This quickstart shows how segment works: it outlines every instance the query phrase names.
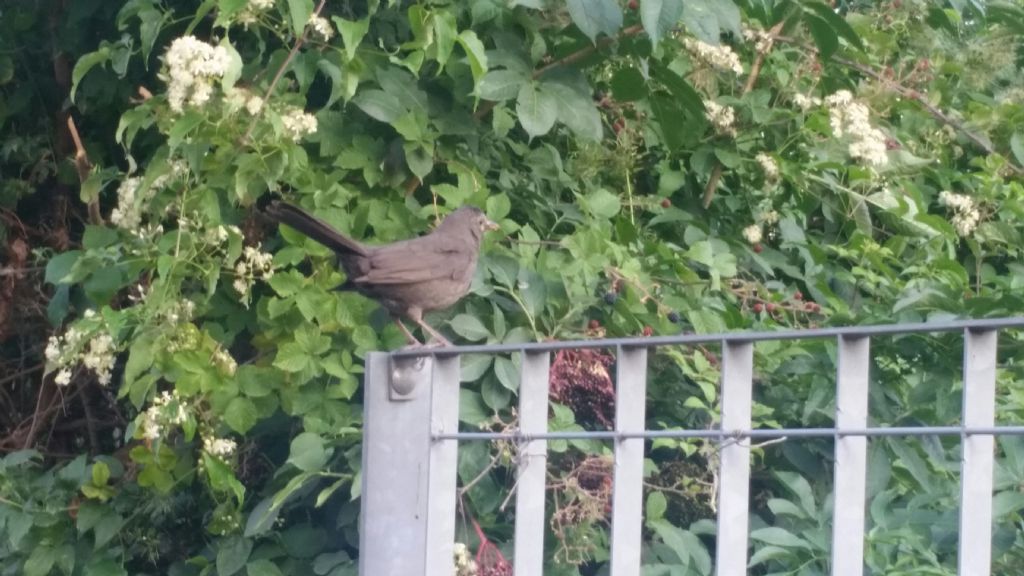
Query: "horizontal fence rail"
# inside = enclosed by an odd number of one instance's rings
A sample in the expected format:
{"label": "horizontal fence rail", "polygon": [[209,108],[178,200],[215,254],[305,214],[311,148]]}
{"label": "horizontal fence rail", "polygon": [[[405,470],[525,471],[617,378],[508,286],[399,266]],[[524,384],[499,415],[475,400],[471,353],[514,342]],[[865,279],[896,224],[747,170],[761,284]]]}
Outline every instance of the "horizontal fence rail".
{"label": "horizontal fence rail", "polygon": [[[659,438],[705,438],[719,441],[715,574],[719,576],[747,575],[750,504],[750,441],[795,438],[831,438],[835,439],[832,576],[863,575],[868,438],[875,437],[959,436],[961,440],[961,500],[959,524],[958,573],[962,576],[990,575],[991,567],[994,440],[997,435],[1024,435],[1024,425],[995,426],[995,395],[998,331],[1024,327],[1024,317],[911,324],[778,331],[428,348],[369,354],[366,365],[360,547],[360,576],[454,576],[453,550],[456,526],[458,443],[503,440],[516,444],[514,573],[519,576],[542,576],[544,555],[547,442],[551,440],[606,440],[614,444],[609,573],[613,576],[641,575],[644,441]],[[945,333],[958,332],[963,334],[963,412],[960,426],[869,427],[867,413],[871,337]],[[835,338],[837,349],[835,427],[768,429],[751,427],[754,343],[764,341]],[[721,423],[717,429],[646,429],[646,395],[648,352],[660,347],[708,343],[721,344]],[[616,413],[612,431],[548,431],[548,372],[553,351],[588,348],[616,351]],[[520,354],[518,429],[510,432],[459,431],[460,356],[466,354]]]}

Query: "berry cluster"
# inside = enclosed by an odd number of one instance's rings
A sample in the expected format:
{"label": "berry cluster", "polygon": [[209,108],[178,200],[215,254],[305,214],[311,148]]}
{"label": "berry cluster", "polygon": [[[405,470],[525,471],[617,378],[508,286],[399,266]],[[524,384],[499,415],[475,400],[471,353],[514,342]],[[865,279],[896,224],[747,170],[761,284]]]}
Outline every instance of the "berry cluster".
{"label": "berry cluster", "polygon": [[613,428],[615,408],[615,391],[610,369],[614,362],[614,357],[602,351],[585,349],[583,350],[562,350],[557,353],[550,369],[550,397],[571,409],[575,415],[578,423],[585,426],[598,426],[608,429]]}

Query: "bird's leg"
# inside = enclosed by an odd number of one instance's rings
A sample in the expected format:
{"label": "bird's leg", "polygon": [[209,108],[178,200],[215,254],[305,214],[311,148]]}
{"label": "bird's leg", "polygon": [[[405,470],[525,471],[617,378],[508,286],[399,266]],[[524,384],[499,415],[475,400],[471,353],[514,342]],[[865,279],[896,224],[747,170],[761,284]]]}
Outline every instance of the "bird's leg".
{"label": "bird's leg", "polygon": [[452,343],[422,320],[422,312],[417,309],[412,309],[407,311],[406,316],[422,328],[425,332],[429,334],[438,342],[443,346],[452,346]]}
{"label": "bird's leg", "polygon": [[394,318],[395,322],[401,330],[406,337],[408,342],[410,346],[422,346],[422,344],[408,329],[401,320],[400,318]]}

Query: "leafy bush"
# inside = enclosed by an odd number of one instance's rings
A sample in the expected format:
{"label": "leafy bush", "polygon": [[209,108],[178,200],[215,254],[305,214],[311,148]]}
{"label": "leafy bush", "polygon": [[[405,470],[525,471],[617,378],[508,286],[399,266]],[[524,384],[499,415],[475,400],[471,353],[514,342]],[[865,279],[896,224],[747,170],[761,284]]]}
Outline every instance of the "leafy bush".
{"label": "leafy bush", "polygon": [[[404,338],[368,300],[332,289],[344,281],[326,248],[262,219],[257,205],[274,194],[297,202],[352,236],[384,243],[427,231],[439,216],[464,203],[481,206],[502,231],[487,241],[470,297],[431,321],[468,343],[901,322],[1017,314],[1020,310],[1024,87],[1021,53],[1024,9],[1019,2],[863,2],[680,0],[379,3],[296,0],[12,2],[0,9],[0,231],[6,263],[0,281],[0,344],[3,348],[0,483],[0,572],[15,574],[354,574],[358,549],[361,371],[366,352],[400,347]],[[956,441],[887,439],[872,442],[867,566],[872,573],[954,574],[958,455]],[[829,564],[831,442],[791,441],[758,447],[753,480],[752,570],[760,574],[825,574]],[[650,574],[712,573],[716,446],[704,441],[657,440],[648,447],[644,559]],[[550,442],[550,574],[595,574],[606,561],[611,448],[596,442]],[[879,425],[952,424],[959,418],[958,340],[912,337],[874,344],[871,420]],[[757,347],[756,426],[828,426],[834,413],[832,343],[796,342]],[[467,555],[498,571],[513,545],[506,499],[514,488],[514,445],[464,446],[459,465]],[[649,428],[710,427],[717,423],[719,359],[714,347],[665,349],[651,360]],[[555,359],[551,429],[608,427],[614,360],[602,352],[568,352]],[[515,427],[516,362],[471,354],[463,360],[462,422],[470,429]],[[1003,439],[996,490],[996,573],[1017,573],[1024,562],[1020,522],[1023,445]],[[999,361],[1000,420],[1017,423],[1024,413],[1016,333],[1010,333]]]}

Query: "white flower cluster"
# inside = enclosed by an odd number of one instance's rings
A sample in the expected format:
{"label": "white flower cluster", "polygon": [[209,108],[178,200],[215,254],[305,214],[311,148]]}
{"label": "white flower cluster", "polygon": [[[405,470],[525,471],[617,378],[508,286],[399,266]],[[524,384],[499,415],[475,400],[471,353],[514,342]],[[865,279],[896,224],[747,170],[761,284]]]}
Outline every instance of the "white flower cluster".
{"label": "white flower cluster", "polygon": [[732,136],[736,136],[735,119],[735,110],[730,106],[723,106],[712,100],[704,101],[705,107],[705,116],[713,125],[718,133]]}
{"label": "white flower cluster", "polygon": [[214,353],[212,358],[213,362],[229,375],[234,375],[237,369],[237,364],[233,357],[224,348],[218,348]]}
{"label": "white flower cluster", "polygon": [[850,139],[849,150],[850,156],[860,159],[873,167],[882,167],[888,163],[886,136],[882,131],[873,127],[870,123],[868,107],[862,103],[855,101],[852,94],[845,89],[828,96],[825,100],[830,112],[830,121],[834,134],[838,139],[848,134]]}
{"label": "white flower cluster", "polygon": [[796,93],[793,98],[793,101],[795,105],[805,112],[813,107],[819,106],[822,104],[822,100],[817,97],[810,97],[801,93]]}
{"label": "white flower cluster", "polygon": [[271,8],[274,4],[274,0],[248,0],[244,9],[238,13],[237,21],[246,28],[257,21],[259,14]]}
{"label": "white flower cluster", "polygon": [[464,543],[456,542],[453,548],[453,554],[456,571],[454,576],[478,576],[479,572],[478,566],[476,562],[473,558],[468,548]]}
{"label": "white flower cluster", "polygon": [[230,439],[207,436],[203,438],[203,448],[206,453],[221,460],[228,458],[233,455],[237,447],[236,442]]}
{"label": "white flower cluster", "polygon": [[766,224],[771,225],[776,224],[779,220],[779,216],[778,212],[772,209],[768,209],[763,211],[760,215],[759,219]]}
{"label": "white flower cluster", "polygon": [[750,42],[755,42],[755,50],[761,54],[766,54],[770,51],[774,41],[771,35],[764,31],[759,29],[748,28],[744,28],[742,32],[744,39]]}
{"label": "white flower cluster", "polygon": [[227,95],[226,102],[231,113],[237,112],[243,108],[251,115],[256,116],[263,108],[265,100],[261,97],[244,88],[233,88]]}
{"label": "white flower cluster", "polygon": [[165,390],[154,399],[150,407],[140,415],[141,421],[139,427],[142,437],[151,441],[156,441],[163,437],[168,426],[179,426],[185,423],[189,417],[188,404],[175,390],[173,394]]}
{"label": "white flower cluster", "polygon": [[186,101],[193,106],[201,106],[208,102],[212,95],[214,79],[224,75],[230,63],[229,52],[223,46],[213,46],[199,40],[192,36],[183,36],[173,41],[164,58],[168,68],[168,100],[172,110],[179,113],[183,111]]}
{"label": "white flower cluster", "polygon": [[139,176],[129,176],[124,178],[118,188],[118,204],[111,213],[110,219],[113,224],[123,229],[131,231],[141,237],[146,236],[147,232],[140,229],[142,215],[147,203],[154,197],[157,192],[173,181],[188,176],[188,167],[186,163],[179,160],[171,161],[169,171],[155,178],[147,190],[142,191],[143,178]]}
{"label": "white flower cluster", "polygon": [[273,255],[260,251],[260,244],[255,247],[247,246],[235,266],[236,277],[233,283],[234,290],[243,296],[247,295],[258,276],[267,281],[273,276]]}
{"label": "white flower cluster", "polygon": [[325,42],[331,39],[334,35],[334,31],[327,19],[316,14],[312,14],[307,22],[307,26],[318,36]]}
{"label": "white flower cluster", "polygon": [[742,233],[745,239],[752,245],[760,243],[763,238],[762,227],[758,224],[751,224],[751,225],[743,229]]}
{"label": "white flower cluster", "polygon": [[961,237],[967,237],[973,232],[979,223],[981,218],[980,212],[973,199],[965,195],[952,193],[948,191],[942,191],[939,196],[940,203],[952,209],[954,213],[951,223]]}
{"label": "white flower cluster", "polygon": [[763,152],[757,154],[755,158],[760,165],[764,174],[766,180],[771,181],[776,181],[779,177],[779,168],[775,159],[771,156]]}
{"label": "white flower cluster", "polygon": [[195,306],[194,302],[188,299],[183,299],[179,301],[172,302],[168,308],[163,314],[169,323],[176,324],[181,321],[187,322],[192,319],[195,310]]}
{"label": "white flower cluster", "polygon": [[318,125],[316,117],[298,108],[292,108],[283,114],[281,118],[284,129],[286,133],[293,141],[298,142],[305,136],[316,132]]}
{"label": "white flower cluster", "polygon": [[[113,339],[106,331],[98,330],[86,341],[86,332],[72,326],[61,336],[51,336],[43,353],[51,368],[60,368],[54,380],[59,386],[66,386],[70,383],[73,367],[80,362],[95,374],[99,383],[105,385],[110,383],[116,356]],[[85,310],[84,319],[90,320],[96,317],[94,310]]]}
{"label": "white flower cluster", "polygon": [[691,38],[687,38],[682,42],[685,48],[698,61],[716,70],[725,71],[730,71],[738,75],[743,73],[743,67],[738,56],[732,50],[729,46],[724,45],[714,46]]}
{"label": "white flower cluster", "polygon": [[215,228],[210,228],[205,231],[205,241],[211,245],[222,245],[229,241],[231,236],[242,236],[241,230],[237,226],[233,225],[223,226],[225,225],[219,225]]}

